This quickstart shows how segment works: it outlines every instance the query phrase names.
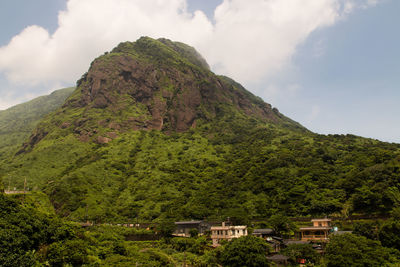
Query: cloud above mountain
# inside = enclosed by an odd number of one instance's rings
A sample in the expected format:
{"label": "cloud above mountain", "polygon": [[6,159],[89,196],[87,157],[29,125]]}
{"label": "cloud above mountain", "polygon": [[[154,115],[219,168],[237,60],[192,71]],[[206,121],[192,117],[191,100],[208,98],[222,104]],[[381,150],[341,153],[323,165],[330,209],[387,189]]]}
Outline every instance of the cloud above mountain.
{"label": "cloud above mountain", "polygon": [[59,13],[57,30],[52,33],[37,25],[29,26],[11,40],[8,45],[0,48],[0,70],[12,84],[35,86],[54,86],[54,84],[71,84],[85,72],[94,58],[106,51],[110,50],[120,42],[128,40],[134,41],[141,36],[149,36],[155,38],[164,37],[190,44],[200,51],[210,64],[216,73],[228,75],[245,84],[259,81],[281,70],[288,65],[298,46],[315,30],[334,24],[357,8],[363,8],[377,4],[378,0],[256,0],[249,1],[241,0],[224,0],[216,9],[212,21],[202,11],[188,12],[186,0],[69,0],[65,11]]}

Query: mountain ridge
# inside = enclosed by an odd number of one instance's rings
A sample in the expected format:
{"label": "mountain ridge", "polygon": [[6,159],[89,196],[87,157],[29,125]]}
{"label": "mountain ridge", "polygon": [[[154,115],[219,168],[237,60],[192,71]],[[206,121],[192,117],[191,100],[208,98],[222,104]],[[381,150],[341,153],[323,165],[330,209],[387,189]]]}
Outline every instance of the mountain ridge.
{"label": "mountain ridge", "polygon": [[[81,109],[72,120],[68,117],[57,126],[64,128],[75,127],[74,131],[78,134],[81,141],[88,141],[94,138],[100,143],[109,141],[120,131],[145,129],[149,130],[154,129],[166,132],[174,131],[182,132],[196,126],[198,122],[211,120],[218,116],[218,106],[225,105],[228,109],[233,108],[238,110],[246,115],[262,121],[290,125],[294,128],[304,128],[281,114],[269,104],[254,96],[240,85],[231,79],[213,74],[205,61],[192,47],[165,39],[155,40],[147,37],[143,37],[133,43],[129,42],[121,43],[109,53],[104,54],[93,61],[89,70],[77,83],[77,88],[73,95],[64,104],[61,112],[71,109]],[[49,133],[39,127],[19,153],[30,149]],[[99,120],[93,122],[91,114],[97,110],[109,110],[107,116],[110,121]],[[98,135],[98,125],[111,130],[105,135]]]}
{"label": "mountain ridge", "polygon": [[69,88],[66,88],[54,91],[48,95],[38,97],[24,103],[16,105],[5,110],[0,111],[0,158],[5,157],[6,154],[11,156],[13,151],[17,147],[28,138],[34,128],[46,115],[60,107],[67,97],[71,94],[74,89],[73,87]]}
{"label": "mountain ridge", "polygon": [[337,135],[324,136],[313,133],[289,119],[229,78],[213,74],[193,50],[188,46],[163,39],[157,40],[145,37],[135,42],[125,42],[94,60],[89,70],[77,83],[77,88],[61,107],[44,118],[37,126],[19,154],[12,158],[0,171],[0,176],[8,178],[20,187],[25,177],[31,186],[44,191],[48,195],[58,214],[77,221],[88,219],[100,222],[144,220],[155,221],[166,219],[224,219],[229,216],[242,224],[252,218],[267,217],[278,212],[290,215],[310,215],[349,214],[353,212],[374,213],[389,213],[396,203],[391,199],[390,190],[398,190],[400,178],[400,146],[349,135],[345,136]]}

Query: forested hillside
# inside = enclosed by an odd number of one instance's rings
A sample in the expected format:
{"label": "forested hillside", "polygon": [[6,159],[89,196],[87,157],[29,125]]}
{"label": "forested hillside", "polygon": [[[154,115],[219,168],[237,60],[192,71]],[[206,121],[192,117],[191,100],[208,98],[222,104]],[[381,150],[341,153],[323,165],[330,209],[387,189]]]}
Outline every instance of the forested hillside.
{"label": "forested hillside", "polygon": [[186,45],[163,39],[140,38],[136,43],[126,42],[96,59],[89,70],[77,83],[77,88],[64,104],[39,123],[25,143],[15,150],[16,156],[1,168],[1,176],[11,180],[14,186],[21,187],[25,177],[30,186],[44,191],[50,198],[58,214],[77,221],[87,219],[100,222],[151,221],[190,219],[224,219],[228,217],[243,223],[255,218],[265,218],[277,213],[289,215],[330,215],[335,213],[345,216],[354,213],[389,213],[395,206],[396,201],[393,197],[400,187],[400,145],[348,135],[319,135],[309,131],[250,93],[231,79],[213,74],[195,51]]}
{"label": "forested hillside", "polygon": [[0,158],[3,159],[12,155],[10,153],[17,148],[28,138],[32,131],[43,117],[61,106],[69,95],[73,92],[74,88],[67,88],[55,91],[49,95],[36,98],[26,103],[20,104],[6,110],[0,111]]}

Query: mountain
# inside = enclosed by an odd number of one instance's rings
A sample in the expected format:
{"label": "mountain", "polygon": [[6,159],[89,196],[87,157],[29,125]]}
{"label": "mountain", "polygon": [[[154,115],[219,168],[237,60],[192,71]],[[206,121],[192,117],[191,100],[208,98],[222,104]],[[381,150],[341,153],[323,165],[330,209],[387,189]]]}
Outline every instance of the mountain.
{"label": "mountain", "polygon": [[13,186],[20,187],[26,177],[29,186],[42,190],[47,194],[58,213],[70,219],[80,221],[88,219],[100,222],[155,221],[165,219],[222,219],[229,217],[239,222],[265,217],[278,213],[290,215],[317,215],[361,213],[388,213],[396,206],[391,193],[399,189],[400,173],[400,145],[348,135],[319,135],[311,132],[285,116],[229,78],[213,74],[205,61],[192,47],[165,39],[155,40],[144,36],[135,42],[125,42],[94,60],[89,69],[77,83],[77,88],[62,106],[45,117],[35,128],[29,138],[15,151],[16,155],[0,171],[1,177],[12,180]]}
{"label": "mountain", "polygon": [[217,120],[225,114],[239,113],[246,117],[265,122],[272,122],[278,125],[286,125],[294,128],[303,129],[300,125],[288,119],[270,106],[244,89],[241,85],[226,77],[218,77],[210,71],[206,62],[194,49],[181,43],[176,43],[163,39],[157,41],[144,37],[134,43],[128,42],[122,43],[110,52],[96,59],[91,65],[90,69],[77,83],[78,88],[47,125],[42,124],[31,138],[24,148],[29,150],[44,137],[51,132],[54,126],[73,130],[82,141],[108,142],[121,132],[132,130],[160,130],[166,133],[175,132],[184,132],[199,125]]}
{"label": "mountain", "polygon": [[72,93],[75,88],[67,88],[55,91],[49,95],[39,97],[25,103],[17,105],[6,110],[0,111],[0,158],[6,158],[29,137],[32,131],[44,116],[60,107],[64,103],[66,98]]}

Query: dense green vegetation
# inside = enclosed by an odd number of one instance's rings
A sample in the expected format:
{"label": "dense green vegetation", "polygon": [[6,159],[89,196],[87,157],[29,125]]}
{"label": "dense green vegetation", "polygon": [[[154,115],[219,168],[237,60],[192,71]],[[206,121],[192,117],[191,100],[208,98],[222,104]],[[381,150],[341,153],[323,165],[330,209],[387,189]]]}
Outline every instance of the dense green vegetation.
{"label": "dense green vegetation", "polygon": [[[22,196],[10,197],[0,194],[0,266],[122,266],[180,266],[187,264],[194,266],[217,266],[221,263],[225,266],[244,266],[231,260],[238,258],[242,262],[246,262],[253,266],[262,266],[258,263],[266,263],[267,245],[264,240],[250,236],[236,240],[217,249],[211,248],[211,240],[205,236],[189,238],[172,238],[167,235],[162,239],[157,241],[127,241],[127,236],[144,235],[154,235],[153,231],[105,225],[86,228],[82,228],[78,224],[66,222],[50,213],[42,213],[32,201],[36,198],[27,199]],[[240,248],[240,256],[236,249]],[[155,231],[161,231],[157,227]]]}
{"label": "dense green vegetation", "polygon": [[[385,221],[362,221],[348,228],[355,233],[332,237],[322,261],[310,245],[291,245],[282,251],[294,263],[301,257],[312,263],[330,266],[384,266],[398,261],[400,245],[400,145],[349,135],[319,135],[311,132],[283,115],[227,77],[213,75],[204,60],[193,48],[164,39],[142,38],[134,43],[126,42],[95,60],[90,69],[78,82],[78,88],[72,93],[71,87],[0,112],[0,191],[7,187],[22,189],[25,178],[32,193],[10,197],[0,194],[0,266],[136,266],[175,266],[187,263],[196,266],[267,266],[268,245],[262,240],[254,237],[239,238],[216,249],[211,248],[209,239],[192,231],[192,238],[170,238],[176,220],[195,219],[224,220],[227,216],[235,224],[248,224],[260,218],[280,236],[291,236],[298,226],[286,216],[311,216],[333,215],[345,218],[353,214],[380,215],[391,218]],[[157,222],[156,232],[165,238],[158,241],[127,241],[131,235],[151,235],[155,232],[107,225],[83,228],[74,222],[87,220],[99,223]]]}
{"label": "dense green vegetation", "polygon": [[327,267],[356,266],[389,266],[390,263],[398,262],[400,256],[399,251],[383,247],[380,242],[368,239],[364,237],[351,234],[346,234],[332,237],[326,248]]}
{"label": "dense green vegetation", "polygon": [[[169,236],[169,222],[165,221],[155,226],[154,230],[141,230],[119,226],[101,225],[84,228],[75,223],[67,222],[57,217],[46,204],[38,200],[42,196],[18,195],[11,197],[0,194],[0,266],[143,266],[226,266],[269,266],[273,264],[266,259],[271,252],[269,245],[263,239],[252,236],[246,236],[223,243],[219,248],[212,248],[209,236],[195,236],[187,238]],[[394,240],[398,235],[398,229],[392,225],[398,225],[399,221],[391,219],[377,228],[380,240],[372,240],[360,235],[348,234],[333,236],[327,246],[325,255],[321,259],[321,255],[313,249],[311,245],[297,244],[289,245],[280,252],[289,257],[289,263],[296,267],[298,259],[306,259],[307,263],[319,266],[394,266],[400,262],[400,251],[395,249],[395,244],[388,245],[387,240]],[[152,236],[156,232],[163,232],[163,238],[156,241],[129,241],[134,236]]]}
{"label": "dense green vegetation", "polygon": [[[310,132],[273,109],[229,78],[216,76],[207,69],[201,60],[182,44],[175,45],[167,40],[159,41],[143,37],[137,43],[122,43],[111,52],[99,57],[92,65],[92,69],[78,83],[78,87],[64,105],[41,121],[24,147],[18,146],[19,154],[13,158],[3,155],[0,176],[6,185],[10,181],[12,187],[21,188],[26,177],[29,187],[41,190],[48,195],[58,214],[75,221],[118,222],[150,221],[210,218],[220,220],[231,217],[234,222],[246,223],[255,218],[267,218],[274,214],[297,215],[335,215],[345,217],[355,213],[393,215],[399,208],[398,192],[400,185],[400,145],[386,143],[350,135],[319,135]],[[91,82],[105,70],[114,79],[121,79],[121,90],[129,85],[139,87],[149,82],[135,80],[132,85],[132,78],[115,76],[114,68],[119,68],[116,59],[121,60],[135,60],[131,64],[159,70],[151,75],[159,77],[152,86],[167,91],[155,91],[156,95],[171,92],[175,98],[165,104],[178,110],[190,105],[190,100],[179,102],[184,95],[168,75],[207,92],[212,99],[197,109],[196,125],[185,131],[174,129],[171,121],[165,120],[165,130],[136,129],[128,124],[136,118],[144,125],[151,125],[151,117],[158,98],[147,91],[144,97],[140,90],[126,93],[112,90],[113,80],[100,80],[95,99]],[[168,119],[183,115],[167,109],[172,115]],[[149,100],[140,102],[141,97]]]}
{"label": "dense green vegetation", "polygon": [[314,249],[311,244],[291,244],[284,248],[281,252],[282,254],[289,257],[289,262],[294,265],[296,265],[298,259],[302,259],[306,260],[307,263],[315,264],[319,264],[321,259],[321,254]]}
{"label": "dense green vegetation", "polygon": [[28,184],[39,184],[50,197],[58,212],[75,220],[83,220],[87,207],[90,220],[103,221],[122,221],[130,220],[151,221],[157,218],[172,218],[176,219],[213,217],[220,219],[227,217],[244,221],[254,218],[264,218],[281,211],[289,215],[323,215],[336,214],[346,216],[352,213],[388,213],[395,207],[388,190],[399,185],[399,153],[398,146],[352,136],[335,136],[303,135],[281,130],[268,124],[255,130],[247,130],[243,127],[235,130],[247,131],[241,137],[225,135],[216,136],[210,140],[201,128],[182,134],[166,135],[157,131],[140,131],[125,133],[110,143],[103,145],[79,142],[73,135],[63,137],[62,141],[55,144],[55,140],[42,141],[31,153],[20,156],[10,169],[11,177],[28,177]]}
{"label": "dense green vegetation", "polygon": [[60,107],[64,103],[66,98],[73,92],[74,88],[67,88],[55,91],[49,95],[36,98],[26,103],[20,104],[6,110],[0,111],[0,159],[4,159],[11,156],[14,151],[20,147],[23,142],[27,139],[41,119],[46,115]]}
{"label": "dense green vegetation", "polygon": [[257,267],[270,266],[270,264],[266,257],[269,252],[270,248],[264,240],[250,235],[235,239],[234,239],[226,244],[223,248],[219,256],[221,264],[224,266],[237,267],[245,266],[252,267]]}

